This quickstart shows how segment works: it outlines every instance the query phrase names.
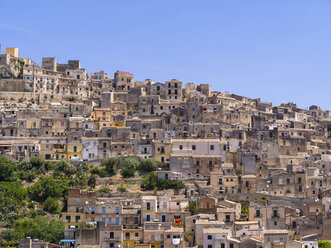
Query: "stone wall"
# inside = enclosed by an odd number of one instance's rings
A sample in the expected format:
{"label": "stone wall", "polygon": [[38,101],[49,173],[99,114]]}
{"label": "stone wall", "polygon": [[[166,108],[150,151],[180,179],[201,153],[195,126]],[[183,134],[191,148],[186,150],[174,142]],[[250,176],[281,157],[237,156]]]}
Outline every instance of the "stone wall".
{"label": "stone wall", "polygon": [[[63,96],[55,94],[36,93],[28,92],[17,92],[1,91],[0,89],[0,100],[6,100],[10,102],[12,101],[14,103],[20,101],[18,100],[23,98],[24,102],[34,99],[34,101],[38,103],[47,102],[53,102],[68,101],[69,97],[67,96]],[[76,96],[72,98],[77,98]]]}
{"label": "stone wall", "polygon": [[20,79],[0,79],[0,91],[2,92],[6,91],[7,92],[24,92],[24,81]]}

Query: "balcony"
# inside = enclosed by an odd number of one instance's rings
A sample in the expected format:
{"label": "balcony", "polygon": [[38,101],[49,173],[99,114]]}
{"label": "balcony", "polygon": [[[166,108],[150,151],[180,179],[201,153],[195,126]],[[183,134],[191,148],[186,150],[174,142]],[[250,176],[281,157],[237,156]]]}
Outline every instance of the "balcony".
{"label": "balcony", "polygon": [[121,239],[118,237],[114,237],[112,238],[105,238],[105,241],[108,242],[121,242]]}
{"label": "balcony", "polygon": [[263,218],[263,214],[258,215],[254,214],[254,218]]}

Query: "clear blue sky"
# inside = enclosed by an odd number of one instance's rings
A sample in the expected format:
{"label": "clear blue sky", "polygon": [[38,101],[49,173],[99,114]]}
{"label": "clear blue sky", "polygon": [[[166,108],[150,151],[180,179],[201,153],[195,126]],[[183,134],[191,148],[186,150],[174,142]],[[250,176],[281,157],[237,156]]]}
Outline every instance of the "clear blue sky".
{"label": "clear blue sky", "polygon": [[106,0],[82,1],[66,0],[42,1],[0,0],[0,41],[2,48],[16,46],[20,48],[20,56],[30,57],[40,64],[42,57],[55,56],[60,63],[65,62],[69,59],[80,59],[82,67],[87,68],[88,72],[104,70],[112,75],[117,69],[134,73],[137,81],[150,78],[160,82],[175,78],[184,82],[203,83],[211,83],[212,90],[227,91],[253,98],[260,97],[263,101],[277,103],[295,101],[301,108],[315,104],[327,109],[331,109],[331,0],[229,0],[225,1],[191,0]]}

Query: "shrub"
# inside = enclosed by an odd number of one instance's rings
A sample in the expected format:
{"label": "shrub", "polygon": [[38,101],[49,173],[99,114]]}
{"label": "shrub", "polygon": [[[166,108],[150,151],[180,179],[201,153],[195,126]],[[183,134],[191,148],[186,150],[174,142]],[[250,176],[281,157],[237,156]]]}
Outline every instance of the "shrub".
{"label": "shrub", "polygon": [[58,162],[55,167],[56,167],[55,172],[56,175],[61,175],[70,176],[76,173],[76,167],[73,165],[67,162],[62,160],[63,161]]}
{"label": "shrub", "polygon": [[127,191],[125,187],[123,186],[119,186],[118,188],[117,186],[117,191],[122,192],[122,193]]}
{"label": "shrub", "polygon": [[105,167],[105,171],[106,170],[108,175],[111,176],[116,175],[115,167],[116,168],[118,168],[121,163],[121,159],[117,158],[106,158],[101,161],[101,165]]}
{"label": "shrub", "polygon": [[14,180],[14,173],[13,175],[16,166],[6,157],[2,156],[0,156],[0,181],[10,181]]}
{"label": "shrub", "polygon": [[88,181],[88,186],[89,186],[93,188],[96,186],[96,182],[97,176],[94,174],[93,174],[89,176]]}
{"label": "shrub", "polygon": [[51,213],[59,214],[61,211],[60,212],[60,207],[58,202],[57,199],[56,199],[52,197],[48,197],[45,201],[44,205],[43,210],[48,212]]}
{"label": "shrub", "polygon": [[103,187],[99,189],[98,192],[99,193],[109,193],[112,191],[110,189],[106,187]]}
{"label": "shrub", "polygon": [[58,243],[63,238],[64,232],[64,226],[63,222],[59,219],[51,219],[44,217],[39,216],[32,219],[26,218],[17,220],[14,225],[15,235],[15,239],[19,240],[27,237],[31,237],[42,240],[48,242],[54,243]]}
{"label": "shrub", "polygon": [[196,202],[194,201],[189,201],[189,210],[193,216],[196,212]]}
{"label": "shrub", "polygon": [[105,169],[97,167],[92,167],[90,170],[91,174],[97,175],[101,177],[103,177],[107,176],[107,172],[108,173]]}
{"label": "shrub", "polygon": [[155,171],[157,166],[156,167],[156,162],[152,159],[141,159],[140,161],[139,170],[143,172],[150,172]]}
{"label": "shrub", "polygon": [[154,172],[149,173],[142,182],[141,184],[141,188],[145,190],[151,190],[155,189],[160,190],[172,189],[177,190],[182,189],[185,187],[184,183],[180,180],[172,180],[162,179],[158,179],[156,173]]}
{"label": "shrub", "polygon": [[121,174],[123,177],[124,178],[134,177],[135,172],[139,165],[139,161],[138,159],[133,157],[129,157],[124,160],[124,168],[121,172]]}
{"label": "shrub", "polygon": [[61,185],[59,181],[50,176],[51,177],[42,177],[32,186],[28,189],[31,199],[39,202],[43,202],[49,197],[57,198],[63,194],[64,190],[63,185]]}

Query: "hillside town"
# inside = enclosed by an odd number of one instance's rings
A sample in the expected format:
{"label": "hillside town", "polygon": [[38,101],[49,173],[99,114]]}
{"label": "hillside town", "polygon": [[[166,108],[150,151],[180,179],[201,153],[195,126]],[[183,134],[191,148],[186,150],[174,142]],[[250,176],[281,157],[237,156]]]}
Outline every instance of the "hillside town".
{"label": "hillside town", "polygon": [[[112,176],[97,177],[95,188],[69,187],[65,200],[67,208],[59,215],[64,224],[63,238],[57,245],[30,237],[20,240],[19,247],[54,247],[109,248],[114,247],[137,248],[166,248],[171,247],[224,248],[255,247],[318,248],[318,240],[331,240],[331,111],[313,105],[306,109],[302,109],[292,102],[275,106],[258,98],[254,99],[226,92],[212,91],[209,82],[187,83],[176,79],[160,82],[149,79],[137,82],[133,73],[117,70],[113,75],[102,71],[89,73],[86,68],[81,68],[80,60],[71,60],[61,65],[55,57],[43,57],[40,66],[30,58],[19,58],[18,48],[7,48],[5,52],[0,54],[0,154],[14,163],[19,163],[27,159],[39,158],[52,163],[65,161],[74,165],[89,164],[98,168],[105,159],[134,159],[138,161],[153,160],[157,168],[149,174],[126,177],[120,174],[118,168]],[[154,175],[158,181],[176,186],[170,187],[145,186],[146,179]]]}

